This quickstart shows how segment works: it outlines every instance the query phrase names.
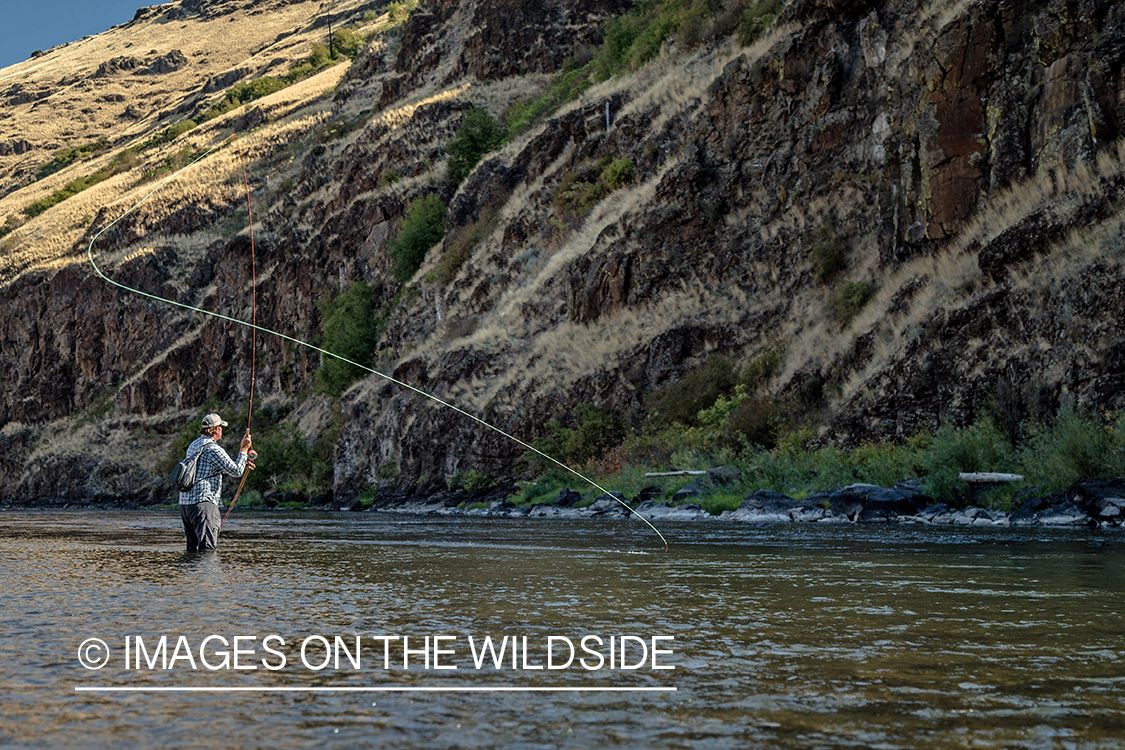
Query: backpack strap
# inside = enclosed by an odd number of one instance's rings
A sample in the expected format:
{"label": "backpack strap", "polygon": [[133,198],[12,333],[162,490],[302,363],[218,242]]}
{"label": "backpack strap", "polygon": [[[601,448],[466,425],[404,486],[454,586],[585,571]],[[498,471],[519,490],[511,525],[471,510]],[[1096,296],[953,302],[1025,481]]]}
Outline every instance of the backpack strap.
{"label": "backpack strap", "polygon": [[[198,463],[204,453],[213,448],[220,450],[222,449],[213,438],[208,438],[211,444],[204,444],[192,460],[193,466],[193,470],[198,467]],[[221,475],[220,471],[216,470],[213,474],[207,475],[197,475],[195,479],[195,483],[208,478]]]}

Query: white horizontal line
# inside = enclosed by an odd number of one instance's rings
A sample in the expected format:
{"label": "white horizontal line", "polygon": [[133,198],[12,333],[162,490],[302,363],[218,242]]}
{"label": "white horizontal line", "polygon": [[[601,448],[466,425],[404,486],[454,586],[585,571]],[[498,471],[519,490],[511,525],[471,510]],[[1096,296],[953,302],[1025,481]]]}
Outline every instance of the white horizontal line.
{"label": "white horizontal line", "polygon": [[125,687],[99,686],[75,686],[75,692],[256,692],[260,693],[273,692],[675,692],[677,687],[563,687],[471,686],[462,687],[452,686],[439,687],[407,686],[319,687],[282,686],[272,687]]}

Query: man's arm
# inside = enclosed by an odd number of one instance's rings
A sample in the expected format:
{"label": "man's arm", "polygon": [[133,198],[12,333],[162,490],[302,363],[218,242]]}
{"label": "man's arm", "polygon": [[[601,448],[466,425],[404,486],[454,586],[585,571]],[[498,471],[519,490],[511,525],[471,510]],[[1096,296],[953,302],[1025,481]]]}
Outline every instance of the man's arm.
{"label": "man's arm", "polygon": [[217,467],[221,473],[234,477],[241,476],[246,466],[248,459],[248,450],[242,448],[242,445],[246,445],[250,437],[246,435],[243,439],[237,459],[231,459],[225,450],[216,444],[213,452]]}

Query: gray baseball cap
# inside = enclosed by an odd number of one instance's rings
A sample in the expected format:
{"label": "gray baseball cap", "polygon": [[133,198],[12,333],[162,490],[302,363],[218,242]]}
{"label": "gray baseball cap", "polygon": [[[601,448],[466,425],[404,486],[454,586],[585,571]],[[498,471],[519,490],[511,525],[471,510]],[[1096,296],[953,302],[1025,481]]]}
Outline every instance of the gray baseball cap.
{"label": "gray baseball cap", "polygon": [[203,428],[213,428],[219,426],[229,426],[229,424],[225,421],[216,413],[210,413],[203,418],[202,424]]}

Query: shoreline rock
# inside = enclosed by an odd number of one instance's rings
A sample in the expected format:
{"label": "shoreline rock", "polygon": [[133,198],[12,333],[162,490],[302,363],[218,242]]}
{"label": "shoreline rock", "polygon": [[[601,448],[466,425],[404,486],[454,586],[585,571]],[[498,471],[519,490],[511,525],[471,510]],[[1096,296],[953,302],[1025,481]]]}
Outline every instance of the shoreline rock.
{"label": "shoreline rock", "polygon": [[957,509],[926,496],[917,483],[899,482],[894,488],[860,483],[812,493],[801,502],[773,490],[751,491],[737,509],[711,515],[694,501],[674,504],[677,498],[704,497],[703,493],[674,493],[672,502],[654,500],[646,490],[631,501],[618,493],[603,495],[586,507],[576,507],[582,496],[566,487],[552,501],[519,507],[507,500],[504,491],[471,494],[461,491],[447,491],[422,497],[399,496],[379,498],[370,510],[421,515],[431,514],[497,517],[562,518],[629,518],[632,514],[622,503],[646,519],[657,521],[709,522],[714,521],[760,525],[811,523],[890,524],[971,527],[1059,527],[1118,528],[1125,526],[1125,478],[1107,481],[1083,479],[1061,494],[1025,498],[1017,510],[1005,511],[975,506]]}
{"label": "shoreline rock", "polygon": [[[309,507],[343,512],[388,512],[417,515],[531,518],[581,518],[628,519],[635,513],[651,521],[720,522],[756,525],[782,525],[802,523],[830,523],[864,525],[886,524],[970,527],[996,527],[1125,528],[1125,477],[1111,480],[1081,479],[1063,493],[1025,498],[1016,510],[1004,511],[972,505],[959,509],[930,499],[915,483],[901,482],[892,488],[860,483],[812,493],[801,501],[772,490],[757,490],[749,493],[737,509],[712,515],[695,502],[655,501],[648,487],[632,500],[618,493],[604,494],[585,507],[577,506],[584,497],[567,487],[549,502],[518,506],[508,500],[514,487],[495,487],[484,490],[444,490],[419,496],[388,493],[376,496],[373,506],[364,511],[357,499],[342,502],[329,495],[309,499]],[[111,503],[60,498],[54,502],[27,504],[4,503],[0,508],[106,509],[141,508],[160,503],[131,501],[122,497]],[[282,493],[267,498],[266,508],[278,506],[278,500],[296,499]]]}

